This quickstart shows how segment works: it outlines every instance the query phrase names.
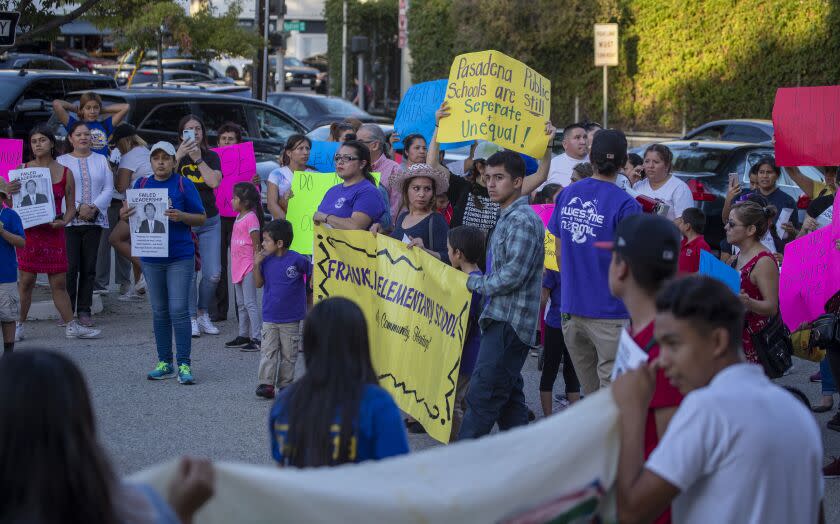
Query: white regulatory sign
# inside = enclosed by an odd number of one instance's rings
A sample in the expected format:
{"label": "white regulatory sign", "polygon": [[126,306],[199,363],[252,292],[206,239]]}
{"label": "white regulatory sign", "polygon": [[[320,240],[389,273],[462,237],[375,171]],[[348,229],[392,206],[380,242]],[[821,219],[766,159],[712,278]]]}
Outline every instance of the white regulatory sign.
{"label": "white regulatory sign", "polygon": [[594,53],[595,51],[594,64],[596,67],[605,66],[618,66],[618,24],[611,23],[609,24],[594,24]]}

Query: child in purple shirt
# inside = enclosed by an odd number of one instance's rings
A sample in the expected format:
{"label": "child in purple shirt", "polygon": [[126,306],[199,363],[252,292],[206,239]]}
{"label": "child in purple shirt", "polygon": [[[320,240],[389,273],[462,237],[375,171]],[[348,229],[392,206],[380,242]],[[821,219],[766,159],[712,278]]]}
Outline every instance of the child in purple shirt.
{"label": "child in purple shirt", "polygon": [[304,256],[288,249],[293,239],[292,223],[279,218],[266,225],[262,232],[262,251],[255,256],[253,271],[257,288],[263,288],[261,360],[259,366],[257,396],[268,399],[275,398],[275,387],[281,390],[293,382],[296,362],[301,340],[301,323],[306,314],[306,287],[304,276],[311,274],[311,262]]}
{"label": "child in purple shirt", "polygon": [[[482,298],[480,293],[474,291],[472,298],[468,321],[467,332],[463,349],[453,411],[451,441],[457,438],[466,408],[465,400],[471,376],[475,367],[480,347],[480,329],[478,323],[482,308]],[[483,275],[480,266],[484,255],[485,247],[485,234],[481,229],[471,226],[459,226],[449,231],[447,241],[447,248],[449,259],[453,267],[460,270],[469,275]]]}

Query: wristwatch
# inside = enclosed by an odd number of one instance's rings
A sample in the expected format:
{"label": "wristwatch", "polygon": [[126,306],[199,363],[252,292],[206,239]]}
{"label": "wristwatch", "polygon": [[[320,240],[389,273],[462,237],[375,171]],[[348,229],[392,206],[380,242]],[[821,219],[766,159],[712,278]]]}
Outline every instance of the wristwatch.
{"label": "wristwatch", "polygon": [[193,162],[197,166],[202,164],[203,162],[204,164],[204,159],[202,158],[200,158]]}

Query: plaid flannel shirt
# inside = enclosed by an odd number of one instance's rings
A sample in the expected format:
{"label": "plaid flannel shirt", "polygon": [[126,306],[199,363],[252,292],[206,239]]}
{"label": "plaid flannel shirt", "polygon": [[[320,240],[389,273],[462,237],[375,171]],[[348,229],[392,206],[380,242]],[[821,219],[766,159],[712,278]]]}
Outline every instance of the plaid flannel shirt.
{"label": "plaid flannel shirt", "polygon": [[468,289],[479,292],[487,301],[479,321],[483,330],[490,320],[510,323],[517,335],[525,344],[534,345],[539,318],[541,286],[544,262],[544,226],[541,220],[529,206],[527,196],[519,199],[501,212],[498,221],[490,239],[490,249],[492,253],[492,266],[486,275],[469,277],[467,284]]}

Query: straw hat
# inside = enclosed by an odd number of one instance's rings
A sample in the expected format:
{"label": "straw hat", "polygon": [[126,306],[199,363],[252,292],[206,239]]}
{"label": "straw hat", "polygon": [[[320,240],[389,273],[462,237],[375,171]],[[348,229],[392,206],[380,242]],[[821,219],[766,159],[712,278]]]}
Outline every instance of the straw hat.
{"label": "straw hat", "polygon": [[436,169],[427,164],[422,163],[412,165],[408,170],[402,171],[396,176],[390,177],[389,184],[391,187],[402,191],[405,183],[413,178],[424,177],[431,179],[435,182],[436,192],[437,195],[443,194],[448,190],[449,184],[449,173],[442,169]]}

